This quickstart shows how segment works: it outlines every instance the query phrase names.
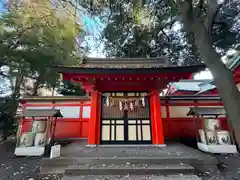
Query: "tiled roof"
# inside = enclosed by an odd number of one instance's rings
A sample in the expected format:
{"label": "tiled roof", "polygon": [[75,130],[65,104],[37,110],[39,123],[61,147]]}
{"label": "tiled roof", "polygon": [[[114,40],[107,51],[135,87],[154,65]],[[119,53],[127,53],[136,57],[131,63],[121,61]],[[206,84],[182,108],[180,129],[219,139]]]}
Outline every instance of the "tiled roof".
{"label": "tiled roof", "polygon": [[200,94],[205,92],[216,88],[216,86],[211,84],[206,84],[204,85],[200,85],[202,86],[198,85],[200,86],[200,91],[197,93],[195,94]]}
{"label": "tiled roof", "polygon": [[219,115],[226,115],[225,109],[221,107],[214,108],[210,107],[209,108],[207,107],[191,107],[189,112],[186,114],[189,116],[193,116],[197,115],[204,116]]}
{"label": "tiled roof", "polygon": [[62,115],[60,111],[61,110],[55,109],[37,109],[31,110],[25,109],[27,110],[24,110],[23,114],[22,114],[19,116],[26,117],[62,117]]}
{"label": "tiled roof", "polygon": [[170,67],[173,65],[169,65],[168,62],[167,58],[163,57],[158,57],[160,58],[84,58],[83,61],[78,67],[89,68],[120,68],[124,69],[129,68],[153,68]]}
{"label": "tiled roof", "polygon": [[233,70],[239,66],[240,62],[240,51],[237,51],[233,56],[231,59],[229,59],[227,63],[226,62],[227,67],[233,71]]}
{"label": "tiled roof", "polygon": [[27,101],[44,101],[59,100],[90,100],[90,97],[86,96],[31,96],[29,97],[24,97],[20,100]]}
{"label": "tiled roof", "polygon": [[188,66],[175,66],[171,64],[169,64],[167,59],[164,57],[160,57],[156,58],[87,58],[83,59],[81,64],[70,66],[53,66],[51,67],[52,71],[60,73],[80,73],[85,74],[83,73],[96,74],[102,73],[111,74],[122,74],[126,73],[131,74],[137,74],[135,73],[142,74],[167,73],[169,72],[174,73],[172,72],[185,73],[194,73],[198,71],[204,70],[207,66],[204,64],[200,64]]}
{"label": "tiled roof", "polygon": [[210,83],[213,83],[213,80],[181,80],[178,82],[170,83],[170,86],[175,88],[176,90],[189,91],[198,91],[197,94],[200,94],[206,91],[216,88],[216,86]]}
{"label": "tiled roof", "polygon": [[176,90],[189,91],[199,91],[202,89],[198,86],[201,84],[205,82],[205,80],[179,80],[181,81],[177,82],[170,83],[170,86],[175,88]]}

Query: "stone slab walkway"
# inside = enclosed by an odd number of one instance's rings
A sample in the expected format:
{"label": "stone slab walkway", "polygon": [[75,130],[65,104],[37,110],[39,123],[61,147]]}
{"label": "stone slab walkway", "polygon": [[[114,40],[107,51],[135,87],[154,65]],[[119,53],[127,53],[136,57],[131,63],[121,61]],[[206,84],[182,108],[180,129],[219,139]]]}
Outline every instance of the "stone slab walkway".
{"label": "stone slab walkway", "polygon": [[80,141],[76,141],[61,149],[61,157],[71,157],[78,158],[85,157],[83,158],[92,157],[97,157],[106,158],[111,157],[115,158],[122,157],[136,157],[134,158],[141,157],[166,157],[164,158],[173,157],[181,157],[196,158],[208,161],[209,162],[211,161],[217,163],[216,158],[213,157],[207,154],[200,151],[179,143],[175,143],[167,142],[167,146],[165,147],[155,147],[151,146],[146,148],[142,147],[139,148],[135,146],[131,147],[113,147],[115,146],[107,147],[100,147],[102,146],[90,148],[85,146],[84,142]]}
{"label": "stone slab walkway", "polygon": [[162,176],[157,176],[153,175],[147,176],[138,176],[136,175],[132,176],[128,175],[122,176],[117,175],[115,176],[64,176],[62,180],[201,180],[198,176],[194,175],[180,175]]}

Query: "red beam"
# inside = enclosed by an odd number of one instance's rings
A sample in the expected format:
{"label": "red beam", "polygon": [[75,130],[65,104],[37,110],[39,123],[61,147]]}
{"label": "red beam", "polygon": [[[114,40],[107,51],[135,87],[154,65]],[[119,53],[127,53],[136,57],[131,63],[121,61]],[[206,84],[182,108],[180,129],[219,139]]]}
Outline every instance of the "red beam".
{"label": "red beam", "polygon": [[[220,103],[171,103],[170,101],[169,106],[223,106],[223,103],[219,102]],[[167,104],[165,103],[163,103],[162,106],[167,106]]]}

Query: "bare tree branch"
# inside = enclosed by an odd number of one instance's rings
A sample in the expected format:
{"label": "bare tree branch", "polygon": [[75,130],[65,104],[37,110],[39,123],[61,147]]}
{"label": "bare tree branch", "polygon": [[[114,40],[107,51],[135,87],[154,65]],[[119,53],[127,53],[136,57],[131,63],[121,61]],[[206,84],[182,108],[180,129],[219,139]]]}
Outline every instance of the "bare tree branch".
{"label": "bare tree branch", "polygon": [[1,72],[0,70],[0,76],[7,78],[9,78],[9,75],[5,74],[5,72]]}
{"label": "bare tree branch", "polygon": [[160,28],[161,31],[167,39],[169,44],[170,41],[170,38],[166,33],[163,28]]}

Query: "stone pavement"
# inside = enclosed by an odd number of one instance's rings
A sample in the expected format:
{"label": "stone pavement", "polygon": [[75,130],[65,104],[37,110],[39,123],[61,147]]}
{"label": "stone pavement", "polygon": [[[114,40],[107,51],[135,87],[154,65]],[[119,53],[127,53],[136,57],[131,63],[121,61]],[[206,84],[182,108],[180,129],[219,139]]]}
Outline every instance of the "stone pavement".
{"label": "stone pavement", "polygon": [[61,149],[61,158],[51,159],[43,159],[42,162],[43,165],[41,169],[41,174],[57,173],[61,173],[65,174],[62,180],[77,180],[81,179],[92,180],[145,180],[149,179],[154,180],[198,180],[202,179],[197,176],[195,167],[199,172],[203,166],[212,169],[216,168],[217,160],[213,157],[197,150],[178,143],[167,143],[167,147],[145,146],[146,147],[130,146],[108,146],[86,147],[84,143],[80,141],[76,141]]}
{"label": "stone pavement", "polygon": [[160,176],[153,175],[143,176],[138,175],[130,176],[132,175],[121,176],[118,175],[114,176],[64,176],[62,180],[201,180],[198,176],[194,175],[178,175]]}
{"label": "stone pavement", "polygon": [[174,157],[182,157],[197,158],[205,160],[213,161],[217,160],[213,157],[205,153],[201,152],[200,151],[179,143],[177,143],[167,142],[167,146],[165,147],[156,147],[152,146],[140,147],[135,146],[129,147],[123,147],[115,145],[114,145],[107,147],[103,147],[99,146],[91,148],[85,146],[85,142],[80,140],[81,141],[76,141],[61,149],[61,157],[106,157],[104,158],[111,157]]}
{"label": "stone pavement", "polygon": [[[0,180],[59,180],[63,177],[63,174],[49,174],[39,175],[40,158],[25,157],[14,157],[15,141],[12,142],[0,143],[0,155],[1,153],[0,162]],[[197,174],[203,180],[240,180],[240,154],[234,155],[221,155],[215,156],[220,164],[219,166],[219,171],[211,173],[207,171],[204,173]],[[78,176],[77,180],[85,179],[88,180],[97,180],[97,179],[101,180],[105,179],[106,180],[112,180],[114,178],[123,178],[119,180],[127,179],[128,176],[118,176]],[[178,175],[180,176],[169,176],[165,177],[161,176],[147,176],[149,180],[151,178],[157,180],[159,180],[155,178],[166,178],[162,180],[173,180],[178,179],[185,178],[185,180],[191,180],[188,178],[195,178],[196,180],[200,180],[195,176]],[[131,179],[136,180],[141,180],[147,179],[146,176],[130,176]],[[76,180],[75,177],[70,177],[73,179],[63,179],[64,180]],[[66,175],[64,178],[67,178]]]}

